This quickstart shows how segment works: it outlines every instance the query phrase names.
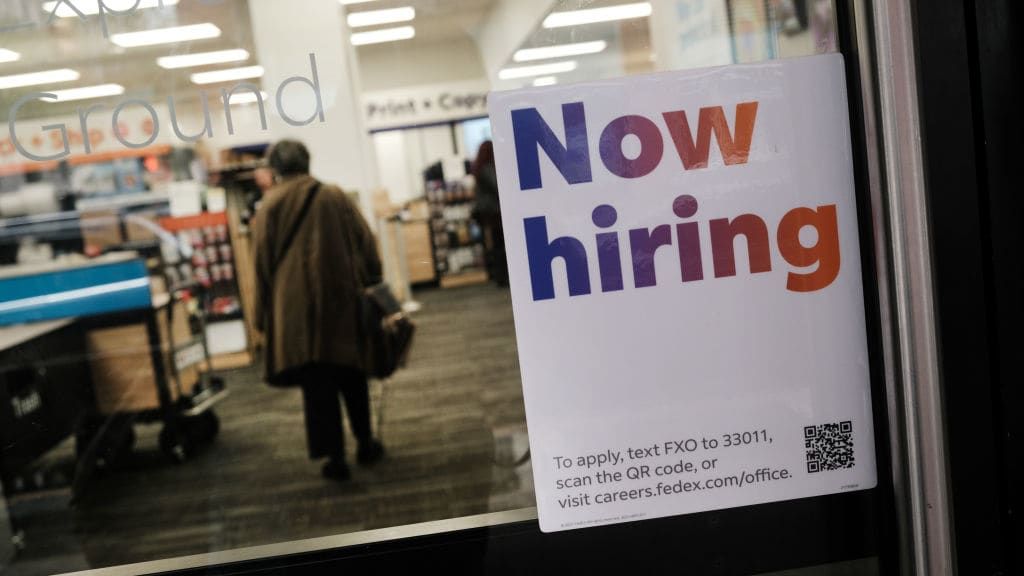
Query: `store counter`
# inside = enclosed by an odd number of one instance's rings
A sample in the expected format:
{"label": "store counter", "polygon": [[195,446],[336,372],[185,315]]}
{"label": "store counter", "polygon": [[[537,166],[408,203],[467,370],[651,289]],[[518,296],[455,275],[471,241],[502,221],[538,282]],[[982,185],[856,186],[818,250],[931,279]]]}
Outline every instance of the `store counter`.
{"label": "store counter", "polygon": [[73,318],[0,328],[0,446],[0,469],[5,487],[10,491],[18,486],[8,480],[19,470],[58,444],[77,430],[93,406],[84,330]]}

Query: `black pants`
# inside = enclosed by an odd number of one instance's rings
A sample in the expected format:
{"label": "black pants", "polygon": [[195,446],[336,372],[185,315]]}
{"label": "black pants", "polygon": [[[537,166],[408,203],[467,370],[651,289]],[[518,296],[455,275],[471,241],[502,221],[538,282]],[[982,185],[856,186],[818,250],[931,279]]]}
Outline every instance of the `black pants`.
{"label": "black pants", "polygon": [[372,439],[370,416],[368,384],[365,374],[358,370],[343,366],[321,365],[310,365],[298,371],[295,376],[302,388],[309,454],[311,459],[326,457],[344,460],[344,437],[339,392],[344,399],[352,431],[358,441],[364,443]]}
{"label": "black pants", "polygon": [[484,232],[485,262],[489,278],[499,284],[504,285],[508,283],[508,269],[507,258],[501,214],[480,214],[478,219]]}

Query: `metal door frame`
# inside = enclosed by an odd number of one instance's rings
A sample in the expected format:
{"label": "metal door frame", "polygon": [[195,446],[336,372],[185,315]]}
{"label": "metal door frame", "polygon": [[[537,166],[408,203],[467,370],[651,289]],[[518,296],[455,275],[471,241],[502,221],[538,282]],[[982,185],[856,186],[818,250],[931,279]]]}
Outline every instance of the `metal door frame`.
{"label": "metal door frame", "polygon": [[[861,222],[870,222],[870,230],[862,224],[866,305],[872,350],[873,373],[881,376],[883,385],[876,393],[875,411],[888,433],[880,434],[878,508],[871,519],[879,524],[887,544],[877,551],[882,573],[920,574],[954,574],[955,562],[945,411],[941,375],[929,211],[922,143],[914,12],[910,0],[836,0],[839,35],[846,61],[859,189],[869,192],[858,199]],[[147,572],[257,573],[285,570],[322,570],[337,563],[412,554],[416,559],[411,566],[446,549],[458,567],[466,564],[456,551],[486,549],[492,539],[503,554],[563,548],[567,554],[604,546],[617,539],[648,537],[633,524],[546,535],[539,539],[533,508],[396,528],[94,570],[87,573],[108,575]],[[729,514],[702,514],[712,532],[717,519]],[[829,510],[855,509],[856,502],[848,498]],[[681,526],[667,519],[640,523],[647,526]],[[739,509],[739,513],[754,514],[754,507]]]}

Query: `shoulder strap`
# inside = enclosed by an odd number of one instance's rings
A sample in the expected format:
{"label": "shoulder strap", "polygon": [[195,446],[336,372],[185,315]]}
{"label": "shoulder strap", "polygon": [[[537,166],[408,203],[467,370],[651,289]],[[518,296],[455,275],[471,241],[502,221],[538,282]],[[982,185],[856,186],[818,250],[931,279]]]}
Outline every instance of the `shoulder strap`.
{"label": "shoulder strap", "polygon": [[277,267],[287,254],[301,225],[304,221],[313,201],[321,186],[318,180],[309,190],[298,215],[288,232],[282,245],[278,257],[271,270],[271,277],[276,271]]}

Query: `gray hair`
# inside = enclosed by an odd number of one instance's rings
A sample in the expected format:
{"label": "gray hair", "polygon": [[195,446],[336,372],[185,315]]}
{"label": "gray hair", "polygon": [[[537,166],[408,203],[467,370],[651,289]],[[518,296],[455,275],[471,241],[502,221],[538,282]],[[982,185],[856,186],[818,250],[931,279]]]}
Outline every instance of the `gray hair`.
{"label": "gray hair", "polygon": [[268,165],[279,177],[288,177],[300,175],[305,175],[309,173],[310,157],[309,151],[304,144],[296,140],[285,139],[278,142],[271,147],[267,154]]}

